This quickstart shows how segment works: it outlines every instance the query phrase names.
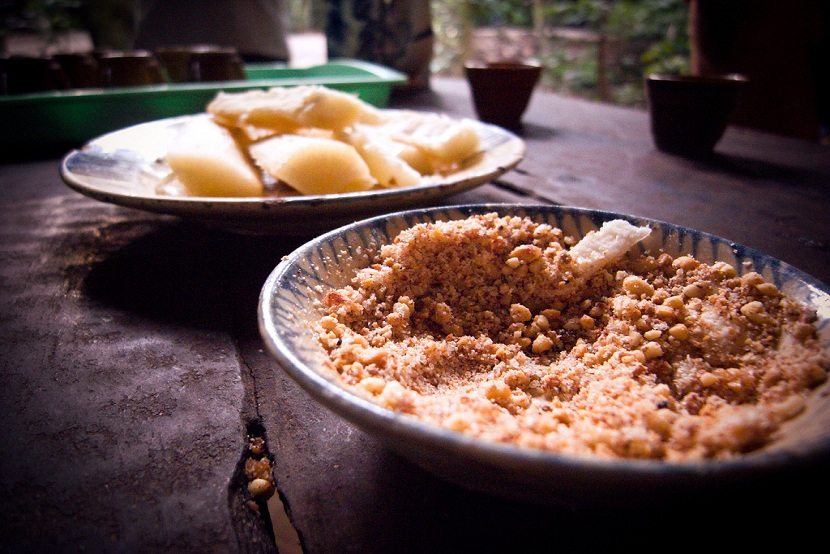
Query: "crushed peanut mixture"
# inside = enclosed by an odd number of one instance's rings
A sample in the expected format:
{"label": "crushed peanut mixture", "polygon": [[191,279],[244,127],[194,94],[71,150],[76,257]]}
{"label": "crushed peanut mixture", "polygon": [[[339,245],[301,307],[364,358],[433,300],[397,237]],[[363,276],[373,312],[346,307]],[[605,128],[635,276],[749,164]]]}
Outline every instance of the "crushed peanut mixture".
{"label": "crushed peanut mixture", "polygon": [[317,327],[318,338],[345,386],[375,402],[434,424],[485,439],[568,454],[612,458],[648,458],[674,461],[730,457],[767,444],[781,423],[801,413],[810,390],[825,380],[830,361],[817,339],[813,312],[788,298],[756,272],[738,275],[734,267],[722,262],[706,265],[689,256],[674,257],[660,252],[623,257],[583,275],[569,248],[575,241],[559,229],[524,218],[489,214],[460,220],[417,225],[401,233],[392,244],[383,246],[373,265],[359,271],[351,285],[325,295],[325,313]]}

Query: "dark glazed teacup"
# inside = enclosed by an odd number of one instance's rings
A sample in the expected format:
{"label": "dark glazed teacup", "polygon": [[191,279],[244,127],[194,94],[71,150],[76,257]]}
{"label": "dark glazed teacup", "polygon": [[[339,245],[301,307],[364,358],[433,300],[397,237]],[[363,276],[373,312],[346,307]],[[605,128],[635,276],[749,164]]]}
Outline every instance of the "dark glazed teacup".
{"label": "dark glazed teacup", "polygon": [[189,82],[241,80],[245,78],[244,73],[243,62],[236,49],[211,45],[185,45],[163,47],[155,50],[155,54],[160,61],[172,82]]}
{"label": "dark glazed teacup", "polygon": [[86,88],[95,87],[99,85],[98,72],[98,63],[95,57],[89,53],[57,53],[52,56],[62,67],[68,78],[72,88]]}
{"label": "dark glazed teacup", "polygon": [[242,59],[236,50],[232,48],[212,48],[202,50],[198,49],[192,52],[189,62],[189,80],[206,82],[211,81],[220,81],[241,80],[245,78]]}
{"label": "dark glazed teacup", "polygon": [[166,73],[169,80],[174,83],[180,83],[189,81],[189,64],[192,48],[188,46],[165,46],[154,50],[154,54],[160,63]]}
{"label": "dark glazed teacup", "polygon": [[101,85],[107,87],[138,86],[166,83],[166,81],[160,65],[154,55],[148,51],[142,50],[123,52],[105,52],[98,57],[99,71],[99,77]]}
{"label": "dark glazed teacup", "polygon": [[48,56],[33,56],[14,55],[0,58],[0,94],[25,94],[66,89],[70,87],[69,80],[57,61]]}
{"label": "dark glazed teacup", "polygon": [[465,74],[469,84],[476,112],[480,120],[513,130],[518,130],[521,126],[522,118],[541,75],[542,66],[533,61],[494,61],[490,62],[471,62],[465,65]]}
{"label": "dark glazed teacup", "polygon": [[746,77],[738,74],[703,76],[653,75],[647,77],[646,84],[652,134],[655,145],[660,151],[690,157],[704,157],[710,155],[722,137],[737,103],[740,90],[747,82]]}

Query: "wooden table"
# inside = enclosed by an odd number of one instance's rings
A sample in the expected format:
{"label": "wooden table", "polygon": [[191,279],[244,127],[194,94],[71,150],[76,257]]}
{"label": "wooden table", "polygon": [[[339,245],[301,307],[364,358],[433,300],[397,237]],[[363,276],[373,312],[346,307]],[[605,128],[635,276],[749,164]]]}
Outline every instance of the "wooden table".
{"label": "wooden table", "polygon": [[[535,544],[562,551],[665,550],[681,545],[751,547],[778,542],[803,546],[823,521],[826,508],[812,509],[809,501],[825,502],[830,488],[822,468],[763,484],[654,506],[643,500],[632,510],[574,509],[525,505],[463,490],[438,479],[391,453],[374,439],[315,404],[264,351],[256,326],[256,301],[263,280],[280,259],[306,238],[238,236],[168,217],[97,203],[63,186],[56,158],[0,165],[0,395],[3,421],[0,445],[0,551],[274,552],[270,519],[246,507],[241,462],[251,424],[264,428],[274,463],[274,475],[305,552],[525,552]],[[731,128],[709,161],[692,161],[659,153],[651,146],[647,113],[537,92],[525,117],[526,160],[496,182],[448,199],[446,203],[492,202],[559,203],[622,212],[669,221],[717,234],[766,252],[830,283],[830,148]],[[455,116],[473,115],[468,90],[463,80],[434,79],[433,92],[394,100],[393,106],[445,111]],[[290,550],[281,525],[277,529],[284,553]]]}

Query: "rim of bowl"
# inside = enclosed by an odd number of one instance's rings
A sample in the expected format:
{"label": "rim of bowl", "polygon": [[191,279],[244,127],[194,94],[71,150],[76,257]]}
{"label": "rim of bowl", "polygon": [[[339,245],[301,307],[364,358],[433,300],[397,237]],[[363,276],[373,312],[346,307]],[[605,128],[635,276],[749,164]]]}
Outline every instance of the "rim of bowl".
{"label": "rim of bowl", "polygon": [[729,85],[749,83],[749,78],[741,73],[731,73],[698,75],[672,74],[664,73],[654,73],[647,75],[646,80],[650,82],[685,83],[716,84],[725,84]]}
{"label": "rim of bowl", "polygon": [[518,58],[516,59],[507,59],[477,60],[469,61],[464,64],[465,69],[474,71],[491,70],[507,70],[511,71],[534,70],[541,70],[543,66],[537,59],[531,59]]}

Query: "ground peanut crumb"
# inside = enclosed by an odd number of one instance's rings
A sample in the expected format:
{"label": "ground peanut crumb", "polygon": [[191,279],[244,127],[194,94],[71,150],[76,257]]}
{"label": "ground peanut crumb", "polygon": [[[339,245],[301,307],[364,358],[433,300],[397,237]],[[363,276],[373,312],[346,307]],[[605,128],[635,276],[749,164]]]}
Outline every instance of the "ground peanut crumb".
{"label": "ground peanut crumb", "polygon": [[525,218],[487,214],[462,220],[415,225],[383,247],[372,265],[358,272],[350,286],[328,292],[317,333],[344,385],[379,404],[441,426],[485,439],[562,453],[609,458],[649,458],[673,461],[731,457],[767,445],[782,422],[800,414],[811,389],[825,381],[830,360],[816,337],[815,314],[788,298],[756,272],[741,276],[727,263],[707,265],[688,255],[673,259],[663,251],[592,263],[589,275],[569,249],[576,242],[558,229]]}

